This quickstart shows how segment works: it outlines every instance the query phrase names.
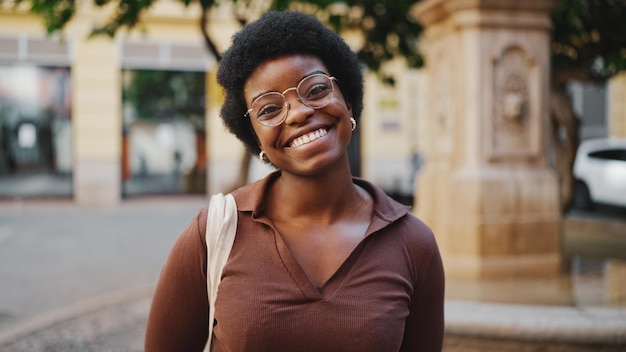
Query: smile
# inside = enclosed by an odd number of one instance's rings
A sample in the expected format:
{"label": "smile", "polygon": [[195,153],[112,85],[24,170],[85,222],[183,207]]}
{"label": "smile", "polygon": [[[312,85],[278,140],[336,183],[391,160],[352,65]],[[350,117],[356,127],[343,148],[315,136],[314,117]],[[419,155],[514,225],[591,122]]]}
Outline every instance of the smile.
{"label": "smile", "polygon": [[291,142],[290,147],[295,148],[312,142],[326,135],[327,134],[327,130],[323,128],[321,128],[317,130],[304,135],[299,137],[295,139]]}

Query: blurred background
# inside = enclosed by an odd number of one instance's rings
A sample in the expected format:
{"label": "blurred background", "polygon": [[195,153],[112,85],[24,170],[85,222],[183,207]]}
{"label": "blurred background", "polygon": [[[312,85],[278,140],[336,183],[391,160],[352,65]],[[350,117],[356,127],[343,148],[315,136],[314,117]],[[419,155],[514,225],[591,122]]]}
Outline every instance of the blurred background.
{"label": "blurred background", "polygon": [[[540,350],[548,346],[577,350],[618,350],[626,345],[626,61],[626,1],[544,0],[531,2],[397,1],[199,1],[177,0],[140,1],[0,0],[0,281],[0,345],[15,350],[105,350],[137,350],[152,289],[171,244],[212,193],[230,191],[273,171],[253,157],[223,128],[219,114],[223,94],[214,79],[220,56],[237,30],[271,8],[290,8],[315,15],[341,34],[363,61],[366,85],[364,114],[348,150],[353,174],[374,182],[434,228],[446,266],[448,301],[609,309],[616,325],[607,326],[608,335],[590,333],[585,339],[531,338],[529,344],[514,345],[524,339],[517,335],[498,336],[498,341],[452,326],[448,327],[446,350]],[[102,317],[120,314],[121,306],[129,325],[119,324],[116,331]],[[33,274],[45,266],[51,275]],[[22,336],[40,336],[40,343]]]}

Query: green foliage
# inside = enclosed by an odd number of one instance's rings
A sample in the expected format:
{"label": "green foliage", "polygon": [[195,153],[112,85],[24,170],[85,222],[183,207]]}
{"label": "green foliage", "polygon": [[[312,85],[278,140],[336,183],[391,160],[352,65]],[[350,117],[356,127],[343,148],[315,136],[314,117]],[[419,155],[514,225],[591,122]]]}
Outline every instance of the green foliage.
{"label": "green foliage", "polygon": [[139,118],[144,119],[182,117],[192,120],[203,120],[205,107],[205,74],[200,72],[185,72],[158,70],[125,70],[123,73],[124,77],[123,102],[134,108]]}
{"label": "green foliage", "polygon": [[149,118],[164,115],[203,115],[204,107],[205,74],[198,72],[186,72],[155,70],[126,70],[123,75],[127,77],[122,96],[123,100],[135,108],[140,118]]}
{"label": "green foliage", "polygon": [[[95,27],[92,32],[92,36],[102,34],[113,37],[120,28],[124,28],[132,29],[140,21],[141,13],[146,10],[149,9],[156,0],[118,0],[115,11],[111,19],[104,25]],[[95,5],[101,7],[107,5],[113,1],[109,0],[94,0]]]}
{"label": "green foliage", "polygon": [[586,77],[591,80],[603,80],[612,76],[621,71],[626,70],[626,0],[560,0],[552,15],[553,24],[552,37],[553,66],[556,71],[580,72],[577,78]]}
{"label": "green foliage", "polygon": [[[553,24],[552,37],[553,67],[555,72],[577,72],[578,79],[582,73],[591,79],[605,79],[626,69],[626,0],[559,0],[552,14]],[[363,44],[358,50],[358,54],[366,66],[376,72],[380,72],[383,64],[396,57],[403,57],[411,68],[423,66],[423,59],[417,43],[423,27],[409,16],[411,7],[421,0],[300,0],[272,0],[269,4],[272,9],[304,8],[326,22],[338,32],[348,31],[361,33]],[[92,0],[96,6],[114,5],[116,10],[108,22],[94,28],[93,35],[105,35],[112,36],[121,28],[132,29],[140,22],[141,14],[159,0]],[[76,13],[76,0],[13,0],[16,4],[29,3],[32,12],[42,16],[49,34],[62,29]],[[230,0],[237,4],[235,17],[243,24],[247,20],[240,10],[258,6],[258,0]],[[186,6],[196,2],[205,10],[203,17],[206,21],[206,12],[216,5],[216,0],[176,0]],[[207,43],[212,44],[207,35]]]}
{"label": "green foliage", "polygon": [[422,26],[409,15],[411,7],[419,1],[400,0],[387,2],[368,0],[370,1],[355,1],[354,5],[363,7],[363,16],[359,23],[359,27],[365,34],[365,47],[359,52],[360,56],[370,68],[377,69],[379,62],[383,62],[397,56],[404,57],[410,67],[420,67],[424,64],[422,56],[417,45],[418,39],[423,30]]}
{"label": "green foliage", "polygon": [[76,9],[76,5],[75,0],[56,0],[52,1],[48,0],[14,0],[16,5],[23,3],[30,3],[30,11],[42,17],[45,23],[46,31],[50,34],[62,28],[71,20],[75,13]]}
{"label": "green foliage", "polygon": [[305,8],[310,13],[325,21],[336,31],[340,33],[348,31],[361,33],[363,44],[358,50],[358,56],[369,69],[378,73],[382,80],[393,84],[393,78],[382,73],[382,67],[384,63],[399,57],[404,58],[409,66],[415,68],[423,66],[423,58],[418,47],[418,39],[423,29],[421,25],[410,16],[410,8],[420,0],[399,0],[391,1],[369,0],[304,0],[300,1],[286,0],[275,0],[271,3],[273,9]]}

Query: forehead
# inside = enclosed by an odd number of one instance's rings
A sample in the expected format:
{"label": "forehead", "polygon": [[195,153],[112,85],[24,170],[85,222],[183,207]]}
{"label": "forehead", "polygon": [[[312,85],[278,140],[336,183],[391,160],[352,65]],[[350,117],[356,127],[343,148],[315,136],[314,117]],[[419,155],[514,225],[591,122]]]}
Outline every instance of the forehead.
{"label": "forehead", "polygon": [[247,98],[256,94],[269,91],[282,91],[287,88],[297,85],[300,80],[306,76],[314,72],[322,72],[328,74],[328,70],[320,59],[314,56],[302,55],[290,55],[264,61],[256,68],[247,80],[244,86],[244,94]]}

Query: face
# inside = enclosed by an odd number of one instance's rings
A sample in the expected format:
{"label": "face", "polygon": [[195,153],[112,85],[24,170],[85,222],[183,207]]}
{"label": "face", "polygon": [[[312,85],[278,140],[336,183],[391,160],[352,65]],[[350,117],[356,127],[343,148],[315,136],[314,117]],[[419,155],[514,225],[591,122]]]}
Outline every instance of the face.
{"label": "face", "polygon": [[305,176],[309,176],[321,173],[333,167],[348,167],[346,150],[352,133],[349,119],[352,114],[351,106],[344,98],[337,84],[333,80],[334,90],[327,105],[318,109],[311,108],[298,100],[298,94],[295,89],[289,89],[297,86],[301,80],[309,76],[322,73],[331,76],[322,61],[312,56],[290,55],[266,61],[259,65],[249,78],[244,87],[244,95],[249,109],[257,97],[270,92],[284,92],[288,104],[286,117],[283,123],[276,126],[268,127],[262,124],[251,114],[249,118],[261,148],[267,155],[271,162],[283,172]]}

